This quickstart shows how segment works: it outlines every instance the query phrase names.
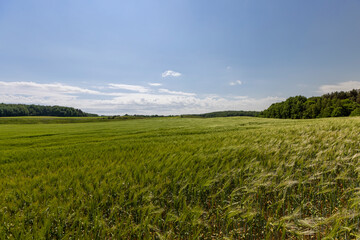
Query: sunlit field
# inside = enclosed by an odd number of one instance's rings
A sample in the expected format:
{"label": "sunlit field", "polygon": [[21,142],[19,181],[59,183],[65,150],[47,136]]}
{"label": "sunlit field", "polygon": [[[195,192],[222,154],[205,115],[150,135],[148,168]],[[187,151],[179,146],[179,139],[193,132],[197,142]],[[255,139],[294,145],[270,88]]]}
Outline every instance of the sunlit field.
{"label": "sunlit field", "polygon": [[0,239],[227,239],[352,239],[360,237],[360,117],[305,120],[287,120],[241,117],[207,119],[193,118],[158,118],[122,121],[74,123],[21,124],[22,118],[13,118],[14,124],[9,121],[0,123]]}

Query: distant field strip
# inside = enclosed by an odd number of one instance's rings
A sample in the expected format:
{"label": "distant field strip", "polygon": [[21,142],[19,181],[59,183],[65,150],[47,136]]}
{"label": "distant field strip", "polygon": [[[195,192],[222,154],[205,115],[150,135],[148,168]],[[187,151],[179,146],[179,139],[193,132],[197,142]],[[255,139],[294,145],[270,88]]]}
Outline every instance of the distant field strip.
{"label": "distant field strip", "polygon": [[[201,119],[172,117],[122,121],[109,121],[96,118],[88,122],[81,122],[86,120],[59,119],[15,118],[6,120],[0,119],[0,193],[0,239],[355,239],[360,237],[360,117],[302,120],[288,120],[241,117]],[[28,124],[24,123],[48,123],[44,124]]]}

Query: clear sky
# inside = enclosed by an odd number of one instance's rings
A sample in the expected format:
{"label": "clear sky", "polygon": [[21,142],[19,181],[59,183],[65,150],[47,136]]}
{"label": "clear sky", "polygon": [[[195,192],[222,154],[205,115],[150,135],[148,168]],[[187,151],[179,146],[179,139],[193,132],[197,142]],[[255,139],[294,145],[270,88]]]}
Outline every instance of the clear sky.
{"label": "clear sky", "polygon": [[0,102],[72,106],[89,112],[101,114],[167,114],[200,113],[221,110],[262,110],[273,103],[294,95],[314,96],[333,91],[360,88],[360,1],[304,0],[150,0],[124,1],[112,0],[62,0],[10,1],[0,0]]}

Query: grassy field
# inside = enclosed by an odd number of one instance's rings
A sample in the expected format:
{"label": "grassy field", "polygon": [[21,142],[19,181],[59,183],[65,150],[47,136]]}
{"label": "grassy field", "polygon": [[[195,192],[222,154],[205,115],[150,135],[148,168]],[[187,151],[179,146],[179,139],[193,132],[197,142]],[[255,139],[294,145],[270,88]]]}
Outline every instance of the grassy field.
{"label": "grassy field", "polygon": [[126,117],[124,116],[115,118],[109,117],[59,117],[43,116],[39,117],[33,116],[26,116],[24,117],[0,117],[0,124],[53,124],[57,123],[61,124],[74,123],[78,123],[99,122],[117,121],[122,120],[130,120],[135,119],[140,117]]}
{"label": "grassy field", "polygon": [[341,118],[306,120],[288,120],[235,117],[206,119],[160,118],[120,121],[55,124],[22,124],[18,118],[13,120],[19,124],[0,124],[0,239],[212,239],[350,239],[359,238],[360,220],[360,118]]}

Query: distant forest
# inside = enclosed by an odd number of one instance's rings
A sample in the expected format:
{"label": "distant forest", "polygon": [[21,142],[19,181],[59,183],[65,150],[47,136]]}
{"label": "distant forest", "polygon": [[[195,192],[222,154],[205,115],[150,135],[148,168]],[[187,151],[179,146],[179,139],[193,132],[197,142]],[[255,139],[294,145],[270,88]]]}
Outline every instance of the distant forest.
{"label": "distant forest", "polygon": [[181,117],[190,118],[194,117],[195,118],[207,118],[220,117],[224,117],[243,116],[250,116],[252,117],[259,116],[260,112],[254,111],[217,111],[219,112],[215,112],[200,114],[193,114],[181,115]]}
{"label": "distant forest", "polygon": [[86,113],[78,109],[73,108],[69,107],[57,106],[46,106],[36,105],[14,104],[8,104],[0,103],[0,117],[24,116],[47,116],[70,117],[82,117],[97,116],[96,114],[92,114]]}
{"label": "distant forest", "polygon": [[297,96],[288,98],[286,101],[278,103],[273,104],[267,109],[263,111],[260,115],[261,117],[274,118],[280,118],[303,119],[318,118],[331,117],[354,116],[360,116],[360,89],[356,90],[355,89],[347,92],[341,91],[323,95],[320,97],[313,97],[307,98],[303,96]]}

